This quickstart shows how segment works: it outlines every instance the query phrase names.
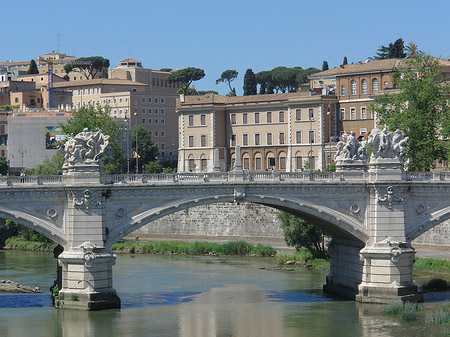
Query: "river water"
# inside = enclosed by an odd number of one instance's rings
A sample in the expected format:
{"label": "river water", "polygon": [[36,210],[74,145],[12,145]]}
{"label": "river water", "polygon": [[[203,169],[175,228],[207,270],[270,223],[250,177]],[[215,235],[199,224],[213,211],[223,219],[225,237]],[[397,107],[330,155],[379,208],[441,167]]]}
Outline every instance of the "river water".
{"label": "river water", "polygon": [[381,315],[384,306],[363,304],[327,296],[321,291],[326,272],[311,271],[289,272],[275,271],[275,259],[247,258],[181,257],[146,255],[119,255],[113,271],[115,288],[122,300],[122,309],[93,312],[54,310],[48,290],[56,276],[56,262],[51,253],[40,253],[0,251],[0,279],[9,279],[26,285],[39,286],[44,294],[0,294],[0,337],[34,336],[77,336],[184,336],[188,337],[233,336],[271,337],[276,336],[346,336],[439,336],[442,328],[426,326],[423,321],[402,324],[398,319]]}

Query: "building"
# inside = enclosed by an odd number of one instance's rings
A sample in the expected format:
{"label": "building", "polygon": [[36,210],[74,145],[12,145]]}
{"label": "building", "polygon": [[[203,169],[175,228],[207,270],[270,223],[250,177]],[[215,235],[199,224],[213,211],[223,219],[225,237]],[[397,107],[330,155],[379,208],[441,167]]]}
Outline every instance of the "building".
{"label": "building", "polygon": [[265,171],[270,170],[292,172],[310,168],[324,170],[332,161],[332,154],[335,150],[329,141],[336,133],[336,114],[337,98],[332,95],[324,95],[298,92],[281,94],[229,97],[211,94],[200,96],[181,96],[177,101],[180,130],[178,171],[183,172],[209,172],[220,169],[222,171],[234,169],[235,147],[239,144],[243,169],[254,171]]}
{"label": "building", "polygon": [[[7,155],[12,173],[18,173],[24,168],[33,168],[42,163],[45,158],[51,159],[57,151],[56,145],[54,140],[63,137],[58,126],[71,118],[71,113],[47,111],[43,112],[14,113],[8,117],[7,130],[8,139],[7,148]],[[0,119],[0,142],[1,138],[2,127]]]}

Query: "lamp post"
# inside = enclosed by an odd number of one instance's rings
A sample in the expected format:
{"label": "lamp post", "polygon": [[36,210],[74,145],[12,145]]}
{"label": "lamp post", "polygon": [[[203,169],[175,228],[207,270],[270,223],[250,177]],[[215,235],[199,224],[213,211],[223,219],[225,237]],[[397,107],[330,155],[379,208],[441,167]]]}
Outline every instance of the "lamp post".
{"label": "lamp post", "polygon": [[136,149],[135,153],[136,159],[136,168],[135,173],[138,174],[139,172],[139,163],[138,146],[138,121],[137,112],[134,112],[134,116],[136,116]]}
{"label": "lamp post", "polygon": [[312,171],[312,167],[313,153],[312,148],[313,138],[311,137],[312,133],[312,123],[314,116],[312,115],[309,116],[310,124],[309,136],[310,148],[310,171]]}
{"label": "lamp post", "polygon": [[332,159],[331,150],[331,114],[330,107],[328,107],[327,115],[329,116],[329,159],[330,157],[329,164],[329,170],[331,173],[331,166],[332,162],[331,157]]}
{"label": "lamp post", "polygon": [[130,163],[129,146],[129,121],[126,117],[125,120],[126,127],[125,125],[126,146],[127,166],[127,174],[131,173],[130,172]]}
{"label": "lamp post", "polygon": [[23,149],[19,149],[18,152],[21,157],[22,161],[21,162],[22,171],[24,167],[24,155],[26,152],[27,151]]}

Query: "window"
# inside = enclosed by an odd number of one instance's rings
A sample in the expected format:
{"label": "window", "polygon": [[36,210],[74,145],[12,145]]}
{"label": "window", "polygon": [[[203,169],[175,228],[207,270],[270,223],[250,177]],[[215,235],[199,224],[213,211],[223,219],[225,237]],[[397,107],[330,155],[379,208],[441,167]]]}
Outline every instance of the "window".
{"label": "window", "polygon": [[281,132],[280,134],[279,132],[279,144],[281,145],[285,144],[285,133]]}
{"label": "window", "polygon": [[372,79],[372,92],[375,93],[379,91],[379,89],[378,80],[376,79]]}
{"label": "window", "polygon": [[309,111],[308,116],[309,116],[309,120],[314,120],[314,109],[311,108],[307,111]]}
{"label": "window", "polygon": [[160,136],[163,137],[165,137],[165,130],[161,130],[160,132]]}
{"label": "window", "polygon": [[165,104],[165,98],[160,98],[160,104]]}
{"label": "window", "polygon": [[301,109],[296,109],[296,120],[299,121],[302,119],[301,116]]}
{"label": "window", "polygon": [[366,107],[361,107],[361,119],[367,119],[367,114]]}
{"label": "window", "polygon": [[158,98],[154,98],[154,103],[157,104],[158,104]]}
{"label": "window", "polygon": [[248,146],[248,134],[243,134],[242,142],[243,146]]}
{"label": "window", "polygon": [[125,98],[125,103],[128,103],[128,98]]}
{"label": "window", "polygon": [[236,136],[237,135],[233,134],[231,136],[231,146],[236,146]]}
{"label": "window", "polygon": [[145,114],[146,113],[146,109],[144,108],[142,108],[141,111],[142,114]]}
{"label": "window", "polygon": [[351,120],[355,120],[356,118],[356,108],[352,107],[351,109],[350,107],[351,119]]}
{"label": "window", "polygon": [[146,124],[146,119],[144,118],[142,118],[142,122],[141,120],[142,124]]}
{"label": "window", "polygon": [[206,135],[201,135],[201,147],[206,147]]}
{"label": "window", "polygon": [[345,85],[341,85],[341,95],[344,96],[345,96]]}
{"label": "window", "polygon": [[146,102],[146,98],[144,97],[142,97],[141,100],[142,103],[145,103]]}
{"label": "window", "polygon": [[165,109],[160,109],[160,113],[163,114],[165,114]]}
{"label": "window", "polygon": [[165,143],[161,143],[160,145],[160,149],[163,150],[165,150]]}
{"label": "window", "polygon": [[279,111],[279,122],[282,123],[284,122],[284,111]]}
{"label": "window", "polygon": [[188,139],[188,146],[190,147],[194,147],[194,136],[192,135],[190,135]]}
{"label": "window", "polygon": [[[159,136],[159,132],[160,131],[156,130],[154,132],[155,137],[158,137]],[[157,145],[157,144],[156,143],[156,145]]]}
{"label": "window", "polygon": [[361,90],[362,94],[367,94],[367,80],[363,79],[361,83]]}
{"label": "window", "polygon": [[148,110],[148,114],[152,114],[152,109],[150,107]]}
{"label": "window", "polygon": [[123,103],[123,99],[121,97],[119,100],[119,103]]}
{"label": "window", "polygon": [[248,117],[247,113],[244,113],[243,116],[243,122],[242,123],[244,124],[248,124]]}
{"label": "window", "polygon": [[280,170],[285,170],[286,168],[286,157],[280,157],[279,160],[279,165]]}
{"label": "window", "polygon": [[256,157],[258,158],[255,158],[255,170],[261,170],[262,168],[262,162],[260,157]]}
{"label": "window", "polygon": [[340,118],[341,122],[343,120],[345,120],[345,108],[341,108],[340,111]]}
{"label": "window", "polygon": [[154,124],[159,124],[159,119],[157,118],[154,119]]}
{"label": "window", "polygon": [[301,170],[302,168],[303,160],[302,162],[302,157],[300,156],[296,156],[295,160],[296,162],[296,168],[297,170]]}
{"label": "window", "polygon": [[351,82],[351,93],[352,95],[356,95],[357,93],[357,89],[356,82],[357,81],[353,80]]}
{"label": "window", "polygon": [[249,158],[247,157],[248,158],[244,158],[243,163],[243,168],[247,170],[249,170]]}
{"label": "window", "polygon": [[189,115],[188,118],[188,126],[194,126],[194,117],[193,115]]}
{"label": "window", "polygon": [[206,125],[206,115],[202,114],[201,117],[201,124],[202,126]]}
{"label": "window", "polygon": [[232,125],[236,124],[236,115],[235,114],[231,114],[230,119],[231,117],[231,123]]}
{"label": "window", "polygon": [[14,101],[16,102],[14,103],[19,103],[19,99],[17,96]]}
{"label": "window", "polygon": [[202,171],[206,171],[207,169],[207,160],[206,158],[202,158],[201,161],[201,169]]}
{"label": "window", "polygon": [[158,109],[156,107],[154,110],[155,115],[156,114],[158,114]]}
{"label": "window", "polygon": [[260,142],[260,134],[258,133],[257,132],[254,136],[255,146],[260,145],[261,145]]}
{"label": "window", "polygon": [[259,113],[255,113],[254,117],[255,119],[255,124],[259,124],[260,122],[260,117]]}
{"label": "window", "polygon": [[267,112],[267,123],[272,123],[272,112]]}
{"label": "window", "polygon": [[314,134],[314,130],[309,130],[309,143],[312,144],[314,143],[314,137],[315,139]]}
{"label": "window", "polygon": [[152,130],[151,130],[148,131],[151,138],[153,135]]}
{"label": "window", "polygon": [[266,137],[267,139],[267,145],[272,145],[273,141],[272,140],[272,133],[267,133]]}
{"label": "window", "polygon": [[165,118],[161,118],[160,120],[160,124],[163,125],[165,125]]}
{"label": "window", "polygon": [[302,134],[301,131],[296,131],[296,144],[301,144],[302,142],[302,136],[301,138]]}
{"label": "window", "polygon": [[147,100],[148,103],[152,103],[152,98],[150,97],[148,97]]}
{"label": "window", "polygon": [[389,87],[389,83],[390,82],[386,81],[384,83],[384,88],[388,88]]}
{"label": "window", "polygon": [[189,171],[191,171],[191,172],[195,170],[195,160],[193,158],[189,158]]}
{"label": "window", "polygon": [[148,124],[152,124],[152,118],[148,118]]}

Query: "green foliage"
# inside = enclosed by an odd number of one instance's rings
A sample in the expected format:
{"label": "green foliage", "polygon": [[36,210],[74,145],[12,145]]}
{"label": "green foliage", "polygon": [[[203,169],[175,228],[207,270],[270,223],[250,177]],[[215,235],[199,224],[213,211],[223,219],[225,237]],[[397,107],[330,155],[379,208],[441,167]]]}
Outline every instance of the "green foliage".
{"label": "green foliage", "polygon": [[73,71],[78,72],[84,75],[87,79],[91,79],[95,78],[96,74],[104,69],[109,67],[110,61],[100,56],[93,56],[89,57],[79,57],[76,61],[69,63],[64,66],[64,70],[67,74]]}
{"label": "green foliage", "polygon": [[9,166],[8,161],[6,157],[0,157],[0,174],[2,175],[6,175],[8,172],[8,168]]}
{"label": "green foliage", "polygon": [[343,65],[347,65],[348,63],[348,61],[347,56],[344,56],[343,63]]}
{"label": "green foliage", "polygon": [[33,170],[31,174],[27,173],[25,174],[30,175],[42,176],[49,175],[56,175],[60,172],[61,172],[63,164],[64,164],[64,157],[60,152],[56,152],[56,153],[51,159],[45,158],[43,162],[41,164],[37,165],[35,169]]}
{"label": "green foliage", "polygon": [[405,48],[406,56],[408,58],[414,58],[419,56],[421,57],[425,56],[425,53],[421,50],[419,49],[418,45],[411,41],[408,44]]}
{"label": "green foliage", "polygon": [[[150,134],[147,129],[142,126],[137,126],[137,141],[138,139],[137,146],[138,148],[136,152],[136,126],[134,126],[132,130],[131,149],[139,154],[139,160],[140,172],[143,166],[147,166],[152,162],[154,162],[158,154],[158,148],[153,142],[151,138]],[[134,159],[131,163],[135,170],[135,162]]]}
{"label": "green foliage", "polygon": [[325,239],[325,234],[323,231],[312,224],[302,219],[284,211],[279,211],[278,216],[281,221],[281,225],[284,233],[285,240],[288,246],[293,246],[298,251],[303,247],[309,250],[315,258],[327,258],[327,253],[324,241]]}
{"label": "green foliage", "polygon": [[311,252],[305,248],[302,248],[294,254],[282,254],[277,257],[278,264],[283,265],[294,265],[309,268],[323,270],[329,270],[329,261],[326,259],[319,259],[315,258]]}
{"label": "green foliage", "polygon": [[19,105],[1,105],[0,108],[0,112],[7,112],[11,111],[16,108],[19,108]]}
{"label": "green foliage", "polygon": [[150,174],[161,173],[162,171],[162,167],[159,161],[157,160],[155,160],[150,162],[145,165],[145,172],[146,174]]}
{"label": "green foliage", "polygon": [[53,251],[53,250],[57,245],[57,243],[51,242],[47,242],[27,241],[15,237],[11,237],[5,240],[5,249],[17,250],[28,251]]}
{"label": "green foliage", "polygon": [[[198,92],[197,90],[197,95],[215,94],[218,95],[218,92],[213,90],[201,91],[200,89]],[[188,94],[190,95],[189,92]]]}
{"label": "green foliage", "polygon": [[27,75],[34,74],[39,74],[39,71],[36,63],[34,59],[33,58],[30,62],[29,67],[27,71]]}
{"label": "green foliage", "polygon": [[376,111],[381,125],[386,124],[390,130],[402,129],[409,138],[406,156],[410,160],[409,169],[418,171],[423,170],[429,171],[433,166],[433,160],[447,160],[449,156],[449,144],[446,139],[450,136],[450,108],[446,101],[450,91],[449,85],[444,83],[442,77],[442,71],[438,60],[430,56],[409,59],[404,61],[406,68],[396,69],[393,74],[394,84],[400,90],[394,94],[386,93],[378,97],[371,109]]}
{"label": "green foliage", "polygon": [[180,83],[183,94],[188,95],[187,91],[193,81],[201,80],[205,75],[204,70],[199,68],[192,67],[188,67],[180,70],[175,71],[168,75],[166,79],[168,83]]}
{"label": "green foliage", "polygon": [[105,171],[106,174],[112,174],[121,173],[124,166],[125,157],[120,147],[119,138],[121,125],[115,122],[109,114],[110,109],[106,107],[96,106],[80,107],[76,112],[74,112],[71,119],[67,121],[67,124],[62,124],[61,126],[64,134],[69,135],[76,135],[86,128],[90,131],[102,130],[103,134],[110,136],[109,143],[105,157],[104,155]]}
{"label": "green foliage", "polygon": [[383,314],[388,315],[400,315],[400,319],[403,321],[408,322],[414,321],[418,318],[417,317],[416,313],[422,310],[422,306],[418,305],[417,303],[409,302],[399,303],[401,302],[393,302],[389,304],[389,306],[383,312]]}
{"label": "green foliage", "polygon": [[424,291],[433,292],[438,292],[449,291],[450,289],[450,283],[443,279],[433,278],[423,285],[423,289]]}
{"label": "green foliage", "polygon": [[165,72],[170,72],[174,69],[170,68],[161,68],[160,71]]}
{"label": "green foliage", "polygon": [[404,42],[402,38],[398,38],[394,43],[390,43],[387,47],[383,45],[379,47],[375,56],[368,59],[371,59],[376,60],[394,58],[405,58],[406,56],[404,44]]}
{"label": "green foliage", "polygon": [[244,255],[267,256],[273,256],[277,254],[272,247],[264,246],[259,244],[255,246],[243,241],[221,244],[205,242],[198,242],[162,241],[127,241],[114,244],[111,248],[116,252],[133,253],[158,254],[196,255]]}
{"label": "green foliage", "polygon": [[450,261],[430,258],[420,258],[416,257],[414,263],[414,269],[417,270],[425,270],[429,271],[434,270],[438,270],[444,272],[450,272]]}
{"label": "green foliage", "polygon": [[303,69],[300,67],[289,68],[285,67],[277,67],[269,71],[264,71],[258,72],[255,76],[256,81],[260,86],[260,90],[259,94],[272,94],[275,90],[277,93],[280,91],[284,93],[287,92],[294,92],[298,90],[300,84],[306,83],[308,80],[308,76],[314,73],[319,72],[319,69],[313,68]]}
{"label": "green foliage", "polygon": [[78,295],[77,294],[73,294],[72,292],[71,297],[71,301],[79,301]]}
{"label": "green foliage", "polygon": [[52,242],[52,241],[43,235],[33,230],[10,220],[5,220],[5,224],[8,230],[13,230],[16,239],[33,242],[38,242],[47,243]]}
{"label": "green foliage", "polygon": [[231,82],[237,78],[238,74],[239,73],[235,70],[224,70],[226,71],[222,72],[221,77],[216,80],[216,85],[222,82],[223,83],[227,83],[229,87],[230,91],[229,95],[227,96],[236,96],[236,94],[235,87],[234,89],[231,85]]}
{"label": "green foliage", "polygon": [[256,77],[252,69],[247,69],[247,70],[244,76],[244,84],[243,88],[244,92],[243,94],[244,96],[249,95],[256,95],[257,93],[257,86]]}
{"label": "green foliage", "polygon": [[437,310],[429,317],[424,321],[428,324],[450,324],[450,313],[447,307],[438,307]]}
{"label": "green foliage", "polygon": [[322,71],[324,71],[329,70],[329,66],[327,61],[323,61],[322,67]]}

